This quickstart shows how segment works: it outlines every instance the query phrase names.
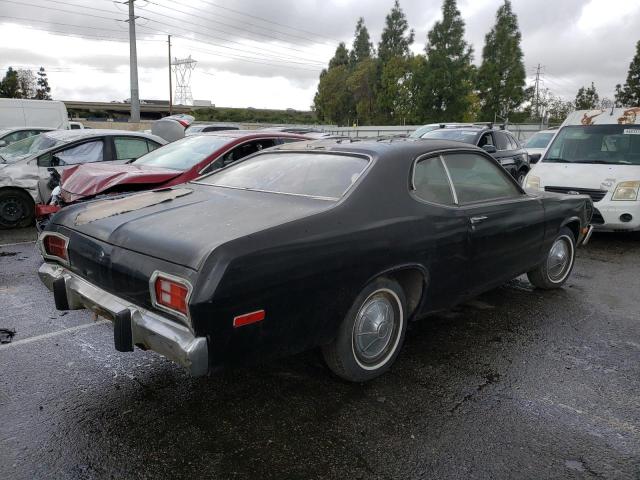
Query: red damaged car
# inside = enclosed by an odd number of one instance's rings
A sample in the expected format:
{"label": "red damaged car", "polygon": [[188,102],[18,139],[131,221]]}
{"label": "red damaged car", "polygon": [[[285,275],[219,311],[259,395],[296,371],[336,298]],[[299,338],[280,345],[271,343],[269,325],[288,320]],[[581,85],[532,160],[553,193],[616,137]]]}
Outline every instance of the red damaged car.
{"label": "red damaged car", "polygon": [[49,216],[68,204],[90,199],[100,195],[130,192],[168,187],[190,181],[202,175],[220,168],[258,151],[281,144],[310,139],[306,136],[281,132],[251,131],[225,131],[189,136],[148,153],[127,164],[108,163],[79,165],[65,169],[60,177],[57,171],[51,169],[51,178],[39,185],[40,204],[36,206],[36,214],[40,228],[47,221]]}

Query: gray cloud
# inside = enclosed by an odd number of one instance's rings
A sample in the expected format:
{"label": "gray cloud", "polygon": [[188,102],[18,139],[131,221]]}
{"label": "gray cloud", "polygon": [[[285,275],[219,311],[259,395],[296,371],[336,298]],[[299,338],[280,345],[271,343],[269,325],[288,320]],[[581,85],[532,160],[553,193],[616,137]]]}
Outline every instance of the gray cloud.
{"label": "gray cloud", "polygon": [[[155,5],[138,2],[137,14],[152,20],[139,20],[139,39],[148,39],[157,31],[175,33],[175,54],[181,56],[191,54],[200,61],[198,68],[212,72],[229,72],[255,78],[283,77],[294,87],[307,89],[315,84],[321,67],[317,62],[326,64],[339,40],[350,45],[357,17],[363,16],[376,45],[393,0],[348,2],[325,0],[237,0],[232,2],[208,1],[172,2],[157,0]],[[585,33],[578,29],[578,22],[588,2],[581,0],[513,0],[513,7],[519,17],[528,74],[539,63],[545,66],[545,85],[557,94],[572,98],[579,86],[593,81],[603,95],[611,96],[616,83],[623,83],[639,35],[640,9],[608,26]],[[99,18],[58,11],[52,8],[67,10],[74,8],[39,0],[28,0],[40,4],[39,8],[3,3],[1,15],[33,19],[38,21],[15,20],[14,22],[71,34],[81,32],[126,40],[128,27],[122,21],[126,16],[124,9],[108,2],[82,2],[95,10],[78,7],[77,11],[107,18]],[[128,66],[127,50],[111,55],[80,55],[60,63],[58,52],[48,52],[46,46],[27,50],[17,48],[3,49],[2,64],[35,64],[61,68],[85,66],[113,73]],[[494,23],[495,12],[503,0],[459,0],[459,7],[465,17],[467,38],[474,47],[476,63],[480,61],[484,37]],[[416,36],[416,50],[423,48],[428,30],[440,16],[441,0],[400,0]],[[165,43],[157,42],[154,48],[148,47],[139,57],[141,70],[165,69],[166,64]],[[187,42],[179,36],[191,37],[201,42],[198,47],[223,54],[219,58],[203,52],[191,51]],[[290,29],[236,14],[228,8],[296,28]],[[284,68],[275,56],[294,58],[299,69]],[[241,55],[255,57],[251,59],[227,58]],[[211,7],[214,2],[227,9]],[[61,23],[82,26],[68,28]],[[5,17],[0,22],[10,22]]]}

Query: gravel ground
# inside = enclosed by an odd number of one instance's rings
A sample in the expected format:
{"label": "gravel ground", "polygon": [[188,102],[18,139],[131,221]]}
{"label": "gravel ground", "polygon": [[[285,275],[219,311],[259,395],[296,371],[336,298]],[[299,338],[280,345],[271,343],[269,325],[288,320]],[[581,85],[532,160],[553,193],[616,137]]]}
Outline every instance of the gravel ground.
{"label": "gravel ground", "polygon": [[57,312],[51,295],[36,277],[40,260],[33,243],[16,243],[33,239],[33,230],[0,234],[0,258],[0,327],[16,329],[14,341],[0,347],[0,479],[189,478],[313,479],[514,478],[640,478],[640,276],[640,235],[595,234],[590,245],[581,250],[572,278],[562,291],[535,291],[525,279],[517,279],[461,307],[411,324],[403,351],[393,368],[384,377],[365,385],[346,384],[333,377],[314,351],[265,365],[229,371],[205,379],[190,379],[181,369],[152,352],[119,353],[114,350],[111,325],[95,321],[87,311]]}

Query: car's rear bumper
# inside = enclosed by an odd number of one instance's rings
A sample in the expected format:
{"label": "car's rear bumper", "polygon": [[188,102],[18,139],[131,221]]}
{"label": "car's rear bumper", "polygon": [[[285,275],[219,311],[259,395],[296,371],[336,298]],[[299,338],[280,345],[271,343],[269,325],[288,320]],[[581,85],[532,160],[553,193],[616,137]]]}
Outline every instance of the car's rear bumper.
{"label": "car's rear bumper", "polygon": [[109,293],[85,280],[60,265],[52,263],[44,263],[39,270],[39,275],[42,281],[54,294],[57,309],[73,310],[86,308],[114,322],[114,341],[116,348],[121,351],[132,351],[134,345],[157,352],[187,369],[192,376],[202,376],[208,373],[208,346],[206,337],[196,337],[189,328],[155,313],[132,304],[126,300]]}

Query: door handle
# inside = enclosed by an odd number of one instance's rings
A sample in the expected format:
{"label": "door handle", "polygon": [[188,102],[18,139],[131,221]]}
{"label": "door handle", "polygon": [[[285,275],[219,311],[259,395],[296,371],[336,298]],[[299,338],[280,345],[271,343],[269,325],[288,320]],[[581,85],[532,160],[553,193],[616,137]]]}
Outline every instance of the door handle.
{"label": "door handle", "polygon": [[489,218],[486,216],[474,216],[476,217],[471,217],[470,220],[471,224],[474,225],[478,224]]}

